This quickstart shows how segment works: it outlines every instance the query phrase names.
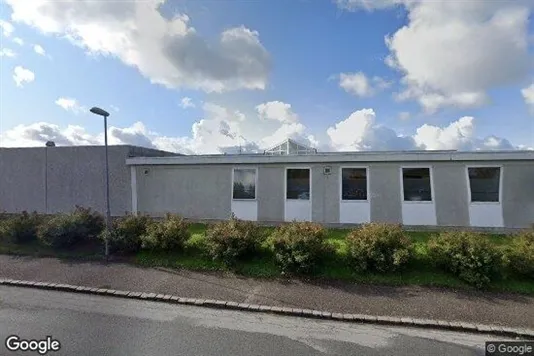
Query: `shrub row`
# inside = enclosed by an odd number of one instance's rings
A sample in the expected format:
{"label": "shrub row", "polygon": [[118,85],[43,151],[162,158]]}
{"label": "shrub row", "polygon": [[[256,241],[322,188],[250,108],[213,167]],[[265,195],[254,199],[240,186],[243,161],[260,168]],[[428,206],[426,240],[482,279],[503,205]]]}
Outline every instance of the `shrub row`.
{"label": "shrub row", "polygon": [[[85,241],[108,238],[111,252],[117,254],[133,254],[142,249],[165,251],[182,251],[191,236],[188,222],[176,215],[168,214],[164,219],[156,221],[146,216],[125,216],[114,221],[111,231],[104,230],[104,220],[101,215],[89,209],[77,207],[72,214],[62,214],[46,219],[36,214],[25,213],[0,219],[0,239],[13,243],[26,243],[38,239],[44,244],[57,248],[68,248]],[[323,262],[325,257],[334,255],[333,247],[327,240],[328,232],[322,225],[310,222],[293,222],[276,227],[270,235],[256,223],[239,220],[233,215],[229,220],[209,225],[206,234],[206,252],[213,258],[221,261],[228,266],[233,266],[240,260],[256,257],[262,248],[270,249],[276,262],[283,272],[310,273]],[[453,231],[434,234],[426,245],[428,259],[436,266],[453,274],[468,283],[477,287],[484,287],[500,275],[505,268],[525,276],[534,277],[534,231],[526,232],[512,238],[512,243],[506,248],[501,248],[490,242],[485,235],[472,232]],[[405,233],[400,225],[369,223],[349,232],[345,239],[347,250],[346,259],[355,271],[384,273],[400,271],[414,259],[414,243]]]}

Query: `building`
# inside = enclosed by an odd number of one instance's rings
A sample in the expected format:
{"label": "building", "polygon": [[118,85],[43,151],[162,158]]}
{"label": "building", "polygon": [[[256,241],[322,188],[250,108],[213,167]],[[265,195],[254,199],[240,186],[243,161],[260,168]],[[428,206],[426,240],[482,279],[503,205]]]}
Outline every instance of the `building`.
{"label": "building", "polygon": [[126,164],[131,167],[132,187],[132,211],[158,216],[170,212],[197,219],[226,219],[233,213],[240,218],[264,222],[278,222],[295,220],[306,220],[332,224],[355,224],[373,221],[400,223],[411,226],[438,226],[514,228],[531,227],[534,222],[534,151],[459,152],[455,151],[355,152],[335,152],[321,153],[288,140],[261,154],[231,155],[202,155],[167,157],[139,157],[127,159]]}
{"label": "building", "polygon": [[[296,220],[307,220],[330,224],[355,224],[373,221],[400,223],[409,226],[440,226],[504,228],[526,228],[534,225],[534,151],[458,152],[454,151],[350,152],[320,152],[289,140],[259,154],[183,155],[131,146],[110,146],[111,214],[120,215],[130,212],[161,216],[168,212],[199,220],[214,220],[227,219],[233,213],[240,218],[268,223]],[[104,148],[92,146],[0,149],[0,211],[16,212],[23,210],[53,213],[72,210],[75,204],[105,212]]]}
{"label": "building", "polygon": [[[91,208],[105,213],[105,146],[46,147],[42,147],[20,148],[0,148],[0,212],[7,212],[34,211],[41,213],[69,212],[77,205]],[[163,156],[175,155],[168,152],[126,145],[109,146],[110,189],[111,215],[121,215],[131,211],[131,198],[130,171],[124,162],[130,157],[141,156],[148,157],[156,155]]]}

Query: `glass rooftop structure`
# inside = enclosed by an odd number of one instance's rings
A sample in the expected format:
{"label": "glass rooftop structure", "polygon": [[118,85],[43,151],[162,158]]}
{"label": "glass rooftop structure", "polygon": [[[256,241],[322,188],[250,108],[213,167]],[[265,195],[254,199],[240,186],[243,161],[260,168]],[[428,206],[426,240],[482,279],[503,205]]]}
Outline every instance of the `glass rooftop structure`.
{"label": "glass rooftop structure", "polygon": [[264,155],[302,155],[317,154],[317,149],[309,147],[296,142],[290,139],[286,139],[285,141],[275,146],[264,151]]}

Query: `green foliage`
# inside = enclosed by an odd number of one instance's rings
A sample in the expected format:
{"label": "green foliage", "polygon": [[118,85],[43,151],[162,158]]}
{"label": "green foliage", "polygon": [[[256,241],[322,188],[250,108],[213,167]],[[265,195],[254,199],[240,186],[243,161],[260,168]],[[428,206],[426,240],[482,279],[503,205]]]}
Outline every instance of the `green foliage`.
{"label": "green foliage", "polygon": [[206,234],[207,245],[209,253],[213,258],[223,261],[227,265],[233,265],[239,260],[250,256],[258,250],[261,243],[264,239],[265,235],[259,225],[253,222],[240,220],[233,216],[227,221],[214,224],[208,227]]}
{"label": "green foliage", "polygon": [[351,231],[346,237],[346,241],[348,248],[348,254],[350,261],[356,270],[360,271],[393,272],[403,267],[408,263],[413,252],[413,245],[411,241],[405,234],[400,225],[380,223],[369,223]]}
{"label": "green foliage", "polygon": [[450,232],[444,232],[434,236],[430,240],[428,244],[428,255],[434,264],[456,275],[461,279],[478,288],[484,287],[491,283],[500,274],[502,265],[502,254],[499,249],[489,242],[484,235],[477,233],[462,231],[454,231]]}
{"label": "green foliage", "polygon": [[35,212],[31,214],[25,211],[21,212],[23,213],[10,216],[4,216],[0,221],[0,240],[11,243],[20,244],[27,243],[36,240],[38,227],[42,220],[40,216]]}
{"label": "green foliage", "polygon": [[114,220],[112,229],[108,234],[105,229],[101,234],[101,238],[104,240],[107,235],[109,246],[111,253],[126,254],[132,254],[137,252],[141,249],[142,243],[142,236],[147,233],[147,228],[153,221],[149,216],[141,215],[128,215]]}
{"label": "green foliage", "polygon": [[529,277],[534,278],[534,230],[530,230],[519,234],[512,238],[512,243],[505,253],[504,260],[507,267],[519,274]]}
{"label": "green foliage", "polygon": [[77,206],[73,212],[69,214],[59,214],[52,217],[40,225],[37,235],[39,239],[43,244],[56,248],[69,248],[82,242],[95,241],[103,230],[104,226],[104,217],[99,213],[90,209]]}
{"label": "green foliage", "polygon": [[105,226],[105,220],[103,215],[89,208],[85,208],[78,206],[76,206],[74,211],[71,213],[72,219],[76,221],[79,224],[84,226],[86,231],[84,238],[91,240],[99,236]]}
{"label": "green foliage", "polygon": [[141,247],[144,249],[169,251],[174,250],[182,250],[186,241],[190,238],[191,234],[188,228],[190,224],[181,217],[177,215],[167,214],[164,219],[148,225],[146,230],[146,234],[141,237],[142,245]]}
{"label": "green foliage", "polygon": [[321,260],[330,250],[326,241],[327,237],[327,232],[320,224],[309,222],[294,222],[282,225],[275,229],[270,239],[270,243],[277,263],[284,272],[311,273],[316,267]]}

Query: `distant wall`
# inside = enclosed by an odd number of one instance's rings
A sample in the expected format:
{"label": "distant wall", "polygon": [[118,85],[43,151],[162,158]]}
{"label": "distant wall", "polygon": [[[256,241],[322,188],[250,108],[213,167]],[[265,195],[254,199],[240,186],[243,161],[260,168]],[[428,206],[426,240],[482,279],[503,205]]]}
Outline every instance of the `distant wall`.
{"label": "distant wall", "polygon": [[[66,147],[4,148],[0,148],[0,210],[5,212],[36,211],[42,213],[70,212],[76,205],[89,207],[104,213],[106,204],[105,195],[105,146],[74,146]],[[110,190],[110,206],[112,215],[122,215],[126,212],[131,210],[131,196],[130,169],[126,166],[125,161],[128,157],[139,156],[157,156],[172,155],[171,153],[132,146],[109,146]]]}

